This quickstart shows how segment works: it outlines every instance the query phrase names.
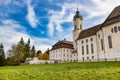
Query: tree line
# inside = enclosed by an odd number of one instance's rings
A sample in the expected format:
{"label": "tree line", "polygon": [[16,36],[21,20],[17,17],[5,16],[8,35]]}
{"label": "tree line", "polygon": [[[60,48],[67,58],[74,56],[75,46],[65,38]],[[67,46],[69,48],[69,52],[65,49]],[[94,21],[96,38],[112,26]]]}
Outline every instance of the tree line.
{"label": "tree line", "polygon": [[9,65],[20,65],[20,64],[25,62],[26,58],[30,58],[37,57],[40,59],[45,60],[49,59],[49,49],[46,50],[45,53],[41,53],[43,52],[40,50],[36,51],[34,44],[31,48],[30,41],[30,39],[27,39],[29,40],[25,43],[22,37],[21,39],[17,44],[13,44],[11,47],[11,49],[6,52],[6,56],[7,55],[5,59],[5,56],[4,47],[2,43],[0,45],[0,66]]}

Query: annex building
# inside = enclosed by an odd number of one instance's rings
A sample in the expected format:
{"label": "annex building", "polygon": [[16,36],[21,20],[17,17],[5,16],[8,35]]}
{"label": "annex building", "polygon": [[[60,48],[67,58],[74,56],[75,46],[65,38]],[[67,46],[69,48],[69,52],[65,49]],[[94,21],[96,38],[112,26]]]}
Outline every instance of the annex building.
{"label": "annex building", "polygon": [[80,62],[87,61],[111,61],[120,60],[120,26],[120,6],[117,6],[110,14],[103,23],[97,25],[90,28],[84,30],[83,27],[83,18],[78,10],[76,12],[75,16],[73,18],[74,27],[73,34],[73,42],[68,41],[65,39],[61,41],[59,41],[55,44],[53,45],[49,55],[50,60],[56,60],[64,62],[72,62],[76,61]]}

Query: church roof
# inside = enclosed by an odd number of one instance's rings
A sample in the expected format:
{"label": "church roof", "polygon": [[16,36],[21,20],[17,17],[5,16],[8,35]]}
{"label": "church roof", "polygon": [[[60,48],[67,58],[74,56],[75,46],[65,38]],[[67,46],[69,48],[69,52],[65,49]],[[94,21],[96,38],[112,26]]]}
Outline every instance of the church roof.
{"label": "church roof", "polygon": [[55,44],[53,45],[51,50],[57,49],[60,48],[66,48],[73,49],[73,42],[69,41],[68,41],[64,39],[65,40],[60,41],[60,40]]}
{"label": "church roof", "polygon": [[120,21],[120,6],[118,6],[115,8],[114,9],[104,22],[102,26],[106,26],[114,23]]}
{"label": "church roof", "polygon": [[84,38],[90,36],[95,35],[98,30],[100,30],[102,24],[97,25],[95,26],[82,31],[79,36],[78,39]]}
{"label": "church roof", "polygon": [[93,27],[87,29],[82,31],[78,37],[77,41],[79,39],[80,39],[90,36],[95,35],[97,31],[99,31],[101,28],[106,26],[120,21],[120,6],[117,6],[111,13],[103,23]]}

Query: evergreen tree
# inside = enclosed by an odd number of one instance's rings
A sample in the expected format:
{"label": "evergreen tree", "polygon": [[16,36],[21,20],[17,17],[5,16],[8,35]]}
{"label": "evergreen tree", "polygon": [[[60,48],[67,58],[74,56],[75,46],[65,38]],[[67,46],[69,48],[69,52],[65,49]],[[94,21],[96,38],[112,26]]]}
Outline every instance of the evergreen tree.
{"label": "evergreen tree", "polygon": [[50,52],[49,48],[44,52],[49,55],[49,50]]}
{"label": "evergreen tree", "polygon": [[25,46],[26,53],[25,57],[31,57],[30,52],[30,40],[29,38]]}
{"label": "evergreen tree", "polygon": [[1,42],[0,47],[0,66],[4,66],[5,64],[5,57],[3,44]]}
{"label": "evergreen tree", "polygon": [[36,53],[35,46],[33,44],[31,51],[32,57],[36,56],[35,53]]}
{"label": "evergreen tree", "polygon": [[19,44],[20,44],[24,45],[24,41],[22,37],[20,41],[19,40]]}

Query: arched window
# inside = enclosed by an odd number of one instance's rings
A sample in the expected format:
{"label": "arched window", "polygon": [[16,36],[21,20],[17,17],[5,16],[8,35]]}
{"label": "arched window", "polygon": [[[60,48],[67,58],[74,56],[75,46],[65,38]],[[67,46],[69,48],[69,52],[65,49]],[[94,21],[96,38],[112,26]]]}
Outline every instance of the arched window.
{"label": "arched window", "polygon": [[98,38],[100,39],[100,34],[98,34]]}
{"label": "arched window", "polygon": [[118,30],[120,31],[120,26],[118,26]]}
{"label": "arched window", "polygon": [[84,55],[84,46],[82,46],[82,55]]}
{"label": "arched window", "polygon": [[88,55],[89,53],[88,44],[87,46],[86,44],[86,49]]}
{"label": "arched window", "polygon": [[91,53],[93,54],[94,53],[93,44],[91,44]]}
{"label": "arched window", "polygon": [[101,49],[104,50],[103,43],[103,39],[101,39]]}
{"label": "arched window", "polygon": [[112,48],[112,40],[111,36],[108,36],[108,38],[109,48]]}
{"label": "arched window", "polygon": [[93,41],[93,38],[91,38],[91,41]]}
{"label": "arched window", "polygon": [[111,30],[112,34],[113,32],[113,27]]}
{"label": "arched window", "polygon": [[114,31],[116,34],[117,30],[117,27],[114,27]]}

